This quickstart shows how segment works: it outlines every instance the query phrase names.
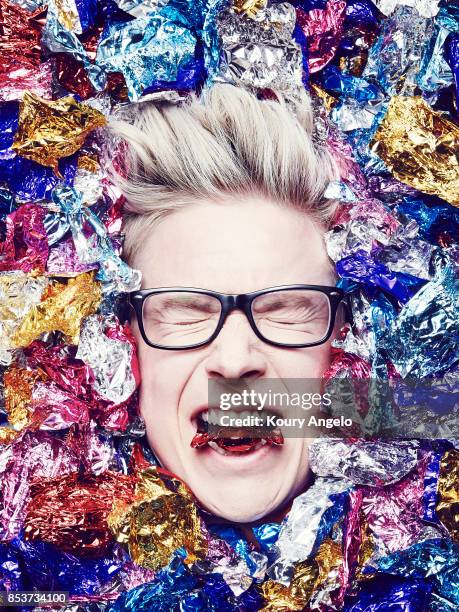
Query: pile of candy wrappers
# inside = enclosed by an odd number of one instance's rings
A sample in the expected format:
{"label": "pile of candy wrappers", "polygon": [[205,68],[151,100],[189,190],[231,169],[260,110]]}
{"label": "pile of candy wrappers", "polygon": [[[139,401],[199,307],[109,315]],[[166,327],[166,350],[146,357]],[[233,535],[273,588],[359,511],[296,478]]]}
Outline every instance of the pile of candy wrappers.
{"label": "pile of candy wrappers", "polygon": [[[326,141],[340,163],[342,178],[327,189],[327,197],[341,200],[334,227],[326,235],[329,255],[336,263],[340,286],[349,291],[354,321],[334,343],[332,363],[324,378],[441,380],[453,392],[457,388],[459,327],[457,284],[459,202],[459,1],[455,0],[308,0],[285,2],[246,0],[0,0],[0,591],[69,591],[71,601],[61,608],[69,611],[178,610],[236,610],[455,611],[459,609],[459,439],[446,420],[440,439],[318,439],[310,449],[314,485],[297,497],[282,524],[266,523],[252,529],[257,547],[235,526],[207,525],[186,485],[158,467],[147,444],[137,406],[139,378],[134,339],[122,316],[127,293],[140,287],[140,274],[122,261],[122,200],[107,178],[107,124],[111,114],[163,96],[183,96],[222,81],[257,90],[307,88],[316,112],[316,137]],[[385,406],[375,404],[362,415],[362,422],[376,420]]]}

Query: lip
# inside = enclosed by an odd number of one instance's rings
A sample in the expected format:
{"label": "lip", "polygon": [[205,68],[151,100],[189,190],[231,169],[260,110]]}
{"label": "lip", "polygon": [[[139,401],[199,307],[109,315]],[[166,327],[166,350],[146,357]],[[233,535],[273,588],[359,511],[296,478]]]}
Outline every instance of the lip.
{"label": "lip", "polygon": [[221,455],[209,446],[193,450],[199,454],[199,459],[209,465],[209,470],[213,472],[222,470],[226,470],[233,474],[240,471],[244,472],[248,470],[252,470],[259,467],[262,469],[266,469],[266,461],[270,458],[274,459],[277,453],[282,452],[282,447],[276,447],[269,444],[266,444],[258,449],[248,453],[228,455]]}

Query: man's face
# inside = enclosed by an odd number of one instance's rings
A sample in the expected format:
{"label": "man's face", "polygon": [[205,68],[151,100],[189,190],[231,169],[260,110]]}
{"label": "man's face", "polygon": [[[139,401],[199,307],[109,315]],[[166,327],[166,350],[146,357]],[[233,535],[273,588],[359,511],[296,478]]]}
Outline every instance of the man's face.
{"label": "man's face", "polygon": [[[232,453],[224,454],[207,445],[203,448],[192,448],[190,444],[196,433],[198,416],[208,405],[208,378],[299,378],[320,379],[330,360],[330,344],[338,328],[327,343],[314,347],[295,349],[272,346],[257,338],[242,311],[233,311],[229,315],[219,335],[212,343],[196,349],[171,351],[149,347],[142,339],[136,320],[131,323],[137,339],[141,374],[140,409],[146,424],[149,443],[162,465],[187,483],[202,506],[213,514],[237,522],[256,520],[279,508],[305,487],[309,474],[307,440],[286,438],[282,446],[266,445],[242,454]],[[249,197],[237,203],[199,203],[187,209],[172,214],[161,221],[146,240],[133,264],[143,275],[142,288],[173,287],[193,287],[236,294],[287,284],[335,285],[334,270],[326,254],[322,230],[306,214],[276,206],[266,201]]]}

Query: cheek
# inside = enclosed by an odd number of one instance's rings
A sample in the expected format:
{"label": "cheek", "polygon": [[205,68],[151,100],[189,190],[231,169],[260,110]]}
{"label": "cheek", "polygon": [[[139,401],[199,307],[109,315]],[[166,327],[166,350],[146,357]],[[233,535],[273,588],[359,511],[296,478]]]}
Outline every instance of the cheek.
{"label": "cheek", "polygon": [[274,366],[277,376],[284,378],[299,378],[320,379],[327,368],[329,367],[331,359],[331,338],[327,343],[318,346],[301,349],[284,350],[279,354],[272,356],[271,362]]}

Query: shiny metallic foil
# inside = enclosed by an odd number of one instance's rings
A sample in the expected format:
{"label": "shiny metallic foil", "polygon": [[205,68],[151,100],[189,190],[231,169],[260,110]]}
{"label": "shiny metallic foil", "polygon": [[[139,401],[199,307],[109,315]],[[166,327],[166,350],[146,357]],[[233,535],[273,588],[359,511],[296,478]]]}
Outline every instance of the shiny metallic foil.
{"label": "shiny metallic foil", "polygon": [[459,479],[459,449],[453,449],[445,453],[440,464],[440,474],[438,484],[438,502],[436,507],[436,511],[439,519],[448,530],[455,541],[459,543],[459,489],[458,485]]}
{"label": "shiny metallic foil", "polygon": [[267,4],[267,0],[234,0],[233,7],[236,13],[244,13],[250,17],[254,17],[260,10],[265,8]]}
{"label": "shiny metallic foil", "polygon": [[207,550],[206,540],[202,530],[201,521],[192,494],[183,482],[161,470],[151,466],[138,474],[139,480],[135,493],[135,501],[131,504],[119,502],[115,504],[108,518],[108,523],[118,542],[127,546],[130,556],[138,565],[155,570],[169,563],[173,553],[178,547],[184,547],[187,552],[186,564],[205,557]]}
{"label": "shiny metallic foil", "polygon": [[438,196],[455,206],[459,206],[459,162],[457,156],[459,148],[459,126],[431,108],[420,96],[408,97],[394,96],[390,101],[387,112],[376,133],[372,143],[374,150],[399,180],[425,193]]}
{"label": "shiny metallic foil", "polygon": [[101,292],[100,283],[94,280],[94,275],[91,271],[69,279],[67,283],[53,282],[47,289],[41,302],[33,306],[24,318],[19,327],[12,336],[11,341],[13,347],[26,347],[44,332],[60,331],[65,335],[68,342],[72,344],[77,344],[79,340],[80,328],[83,318],[95,312],[101,300]]}
{"label": "shiny metallic foil", "polygon": [[32,485],[24,523],[25,539],[43,541],[53,544],[62,550],[88,558],[98,558],[106,552],[113,539],[107,524],[107,517],[115,500],[126,500],[132,497],[136,478],[108,471],[99,475],[74,473],[49,480],[42,479]]}
{"label": "shiny metallic foil", "polygon": [[26,92],[20,104],[19,124],[12,148],[21,156],[35,161],[43,165],[53,168],[56,174],[59,174],[58,165],[58,160],[71,155],[80,149],[89,133],[94,130],[105,125],[106,119],[100,112],[88,106],[78,103],[73,97],[68,96],[55,101],[47,101],[32,93]]}
{"label": "shiny metallic foil", "polygon": [[217,23],[218,31],[222,41],[222,61],[218,79],[242,85],[286,89],[301,85],[302,73],[302,55],[301,48],[292,38],[296,18],[293,6],[287,3],[279,3],[258,11],[254,19],[243,14],[239,15],[231,10],[222,11],[218,16]]}
{"label": "shiny metallic foil", "polygon": [[30,403],[33,387],[37,380],[42,380],[47,377],[42,370],[31,371],[13,364],[5,373],[4,378],[5,392],[5,405],[8,416],[8,422],[17,430],[21,430],[29,423],[30,417]]}

